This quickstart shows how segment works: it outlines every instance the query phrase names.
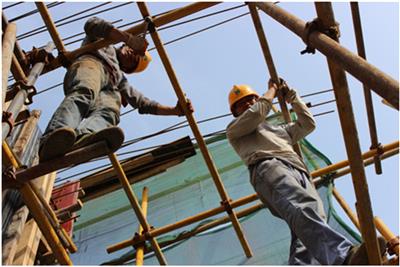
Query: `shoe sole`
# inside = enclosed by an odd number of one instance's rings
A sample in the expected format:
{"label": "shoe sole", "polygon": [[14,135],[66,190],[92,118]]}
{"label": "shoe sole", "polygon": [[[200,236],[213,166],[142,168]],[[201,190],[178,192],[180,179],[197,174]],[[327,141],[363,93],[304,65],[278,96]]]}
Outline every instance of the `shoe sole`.
{"label": "shoe sole", "polygon": [[104,129],[86,138],[72,147],[72,150],[76,150],[85,146],[96,143],[102,141],[106,141],[108,148],[113,152],[117,150],[122,144],[124,140],[124,134],[122,130],[118,127],[111,127]]}
{"label": "shoe sole", "polygon": [[41,162],[46,161],[50,159],[55,158],[62,156],[71,148],[75,141],[76,136],[74,130],[70,128],[61,128],[57,129],[47,137],[40,150],[39,155]]}

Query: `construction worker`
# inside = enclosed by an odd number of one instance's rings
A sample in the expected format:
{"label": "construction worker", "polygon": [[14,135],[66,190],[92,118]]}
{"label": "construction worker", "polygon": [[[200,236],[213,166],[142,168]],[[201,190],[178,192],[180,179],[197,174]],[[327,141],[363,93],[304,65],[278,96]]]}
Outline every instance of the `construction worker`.
{"label": "construction worker", "polygon": [[[39,154],[41,162],[61,156],[72,149],[76,149],[105,138],[109,146],[120,145],[123,140],[122,131],[116,126],[120,120],[120,111],[121,101],[125,106],[128,102],[132,107],[137,108],[140,114],[169,115],[183,116],[184,112],[179,103],[175,107],[165,106],[147,98],[137,90],[130,86],[124,74],[137,73],[145,70],[152,59],[147,49],[148,44],[144,37],[135,36],[115,28],[112,24],[94,16],[88,20],[84,27],[86,35],[82,45],[96,41],[102,38],[110,40],[114,43],[125,42],[119,49],[111,45],[86,53],[75,59],[69,67],[64,79],[64,88],[65,98],[55,112],[50,121],[41,139]],[[194,111],[189,100],[187,106],[189,111]]]}
{"label": "construction worker", "polygon": [[[314,186],[310,181],[310,174],[301,158],[293,151],[293,145],[310,133],[315,129],[315,122],[307,107],[293,89],[289,89],[282,80],[281,90],[287,103],[291,104],[297,116],[297,121],[281,126],[274,126],[267,123],[266,118],[272,106],[272,101],[275,97],[279,87],[270,80],[267,92],[261,96],[247,85],[234,85],[229,94],[229,103],[232,114],[235,118],[227,127],[227,138],[237,153],[248,167],[250,174],[250,182],[261,200],[273,215],[285,220],[291,230],[292,236],[288,264],[293,265],[339,265],[343,264],[356,265],[368,265],[368,260],[365,245],[355,246],[339,233],[335,231],[327,224],[322,202]],[[380,236],[379,241],[383,253],[385,246],[385,240]]]}

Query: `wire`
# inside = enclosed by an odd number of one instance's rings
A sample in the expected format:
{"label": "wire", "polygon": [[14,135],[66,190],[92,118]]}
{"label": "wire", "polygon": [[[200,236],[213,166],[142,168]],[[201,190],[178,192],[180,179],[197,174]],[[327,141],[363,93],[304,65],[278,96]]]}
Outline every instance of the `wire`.
{"label": "wire", "polygon": [[[77,173],[71,175],[64,178],[57,179],[56,183],[67,180],[73,177],[100,169],[111,165],[108,163],[103,165],[94,167],[94,168]],[[163,145],[164,144],[157,145],[138,149],[126,152],[118,153],[117,156],[121,156],[135,153],[149,150],[150,149],[155,149]],[[147,137],[152,136],[159,135],[156,133],[164,132],[168,129],[174,130],[178,128],[186,127],[189,125],[185,125],[180,127],[175,127],[181,124],[186,121],[184,121],[177,124],[170,126],[165,129],[153,134],[148,135],[140,138],[136,138],[135,140],[143,138],[143,139],[147,139]],[[206,138],[223,134],[227,131],[224,129],[218,131],[203,135],[203,138]],[[218,119],[232,114],[228,113],[230,114],[221,115],[199,121],[198,124],[212,120]],[[324,115],[335,112],[332,110],[330,111],[324,112],[313,115],[315,117]],[[100,157],[86,163],[102,160],[108,157]],[[66,171],[75,167],[76,166],[74,166],[67,168],[58,172],[59,173]],[[195,138],[191,138],[192,141],[196,140]],[[131,142],[127,141],[124,143]],[[126,160],[126,158],[122,160]]]}
{"label": "wire", "polygon": [[[28,12],[14,18],[9,20],[9,22],[13,22],[20,19],[25,18],[34,14],[38,13],[39,11],[38,9],[34,9],[34,10]],[[54,2],[56,3],[51,3],[45,6],[49,9],[51,8],[65,3],[66,2],[64,2]]]}
{"label": "wire", "polygon": [[[73,17],[79,15],[97,8],[108,4],[112,2],[106,2],[98,5],[84,10],[73,14],[58,20],[54,21],[54,25],[55,24]],[[46,29],[46,26],[43,26],[36,28],[28,32],[20,34],[20,35],[16,37],[19,38],[25,37],[24,36],[38,31],[44,29]],[[32,36],[36,34],[33,34],[29,36]],[[17,39],[19,40],[21,39]]]}
{"label": "wire", "polygon": [[[128,2],[115,6],[102,10],[77,18],[70,21],[69,21],[56,25],[56,27],[60,27],[76,21],[81,20],[85,18],[93,16],[111,10],[127,5],[132,3],[134,2]],[[32,36],[37,34],[42,33],[47,31],[47,29],[45,29],[35,33],[27,35],[22,38],[18,38],[16,39],[21,40]]]}
{"label": "wire", "polygon": [[25,2],[22,1],[20,2],[16,2],[18,3],[11,4],[7,6],[2,8],[2,10],[6,10],[7,9],[15,6],[21,4]]}

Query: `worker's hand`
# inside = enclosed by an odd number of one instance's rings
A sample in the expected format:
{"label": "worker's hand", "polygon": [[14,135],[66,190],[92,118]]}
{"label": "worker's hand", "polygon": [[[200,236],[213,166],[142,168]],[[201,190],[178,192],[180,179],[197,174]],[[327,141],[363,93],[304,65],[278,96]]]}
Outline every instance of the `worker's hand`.
{"label": "worker's hand", "polygon": [[297,98],[297,92],[293,89],[288,89],[287,93],[284,96],[285,101],[290,104],[292,104]]}
{"label": "worker's hand", "polygon": [[126,45],[133,49],[135,53],[141,56],[144,56],[146,49],[147,51],[148,44],[147,40],[144,38],[130,34],[127,40],[125,41]]}
{"label": "worker's hand", "polygon": [[[176,115],[179,116],[181,116],[185,115],[184,111],[180,104],[179,105],[179,101],[178,101],[175,107],[176,113],[177,111]],[[194,112],[194,109],[190,100],[188,99],[187,98],[186,105],[186,106],[189,112]]]}

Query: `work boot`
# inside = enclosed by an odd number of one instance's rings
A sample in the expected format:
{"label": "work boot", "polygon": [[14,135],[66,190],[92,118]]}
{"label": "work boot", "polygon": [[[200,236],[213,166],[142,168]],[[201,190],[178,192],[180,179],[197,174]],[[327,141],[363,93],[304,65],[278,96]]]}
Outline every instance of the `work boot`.
{"label": "work boot", "polygon": [[42,162],[55,158],[62,156],[71,148],[75,141],[76,136],[75,132],[72,128],[66,127],[61,128],[57,129],[50,133],[46,135],[40,145],[39,152],[40,162]]}
{"label": "work boot", "polygon": [[78,149],[100,141],[106,141],[108,148],[112,151],[116,151],[122,144],[124,140],[124,136],[123,131],[118,127],[114,126],[112,127],[106,128],[95,133],[91,134],[85,134],[80,136],[75,144],[73,145],[71,150],[76,150]]}
{"label": "work boot", "polygon": [[[364,242],[359,245],[351,248],[348,254],[344,263],[344,265],[369,265],[366,247]],[[380,252],[381,257],[385,254],[386,248],[386,243],[385,239],[381,236],[379,236],[378,239],[378,244]]]}

